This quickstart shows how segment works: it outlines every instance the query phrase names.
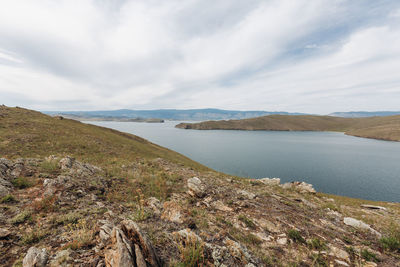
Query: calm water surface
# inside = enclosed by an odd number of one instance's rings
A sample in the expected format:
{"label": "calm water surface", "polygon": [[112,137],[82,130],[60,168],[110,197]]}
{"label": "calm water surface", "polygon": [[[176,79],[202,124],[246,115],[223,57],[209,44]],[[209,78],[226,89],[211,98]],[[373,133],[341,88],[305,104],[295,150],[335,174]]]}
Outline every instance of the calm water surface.
{"label": "calm water surface", "polygon": [[226,173],[240,176],[257,178],[268,177],[281,177],[281,182],[298,181],[305,181],[312,184],[317,191],[365,199],[391,201],[400,202],[400,142],[381,141],[347,136],[341,133],[325,132],[298,132],[242,131],[211,130],[207,131],[177,129],[173,127],[180,122],[168,121],[164,123],[106,122],[90,122],[90,123],[138,135],[152,142],[176,151],[189,157],[194,160],[214,169]]}

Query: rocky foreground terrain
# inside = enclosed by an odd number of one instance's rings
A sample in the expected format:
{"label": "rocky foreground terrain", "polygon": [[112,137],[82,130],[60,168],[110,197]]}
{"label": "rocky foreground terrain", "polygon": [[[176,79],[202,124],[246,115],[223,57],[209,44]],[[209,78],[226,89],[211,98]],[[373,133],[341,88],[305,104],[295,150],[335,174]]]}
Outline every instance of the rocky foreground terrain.
{"label": "rocky foreground terrain", "polygon": [[[110,174],[98,167],[78,161],[70,157],[49,156],[45,158],[8,160],[0,159],[0,266],[250,266],[400,266],[399,235],[398,231],[400,205],[386,202],[381,206],[372,205],[368,202],[329,197],[316,194],[311,185],[301,183],[279,184],[279,179],[266,179],[256,180],[231,177],[213,172],[200,172],[159,158],[149,161],[139,160],[123,167],[131,177],[110,178]],[[149,170],[159,178],[141,177]],[[154,196],[145,196],[144,190],[152,192]]]}
{"label": "rocky foreground terrain", "polygon": [[400,266],[400,203],[376,202],[318,193],[309,184],[298,182],[281,184],[278,178],[257,180],[240,178],[213,171],[175,152],[156,145],[140,137],[60,117],[52,117],[30,110],[0,106],[0,266],[114,266],[278,266]]}

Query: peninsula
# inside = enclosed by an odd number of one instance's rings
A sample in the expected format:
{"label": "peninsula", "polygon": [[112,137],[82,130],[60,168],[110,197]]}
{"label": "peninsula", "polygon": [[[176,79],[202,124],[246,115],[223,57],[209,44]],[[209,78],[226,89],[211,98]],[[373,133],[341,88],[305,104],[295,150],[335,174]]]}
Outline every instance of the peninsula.
{"label": "peninsula", "polygon": [[380,117],[350,118],[327,116],[305,115],[271,115],[253,118],[237,120],[208,121],[196,123],[181,123],[175,126],[178,128],[185,129],[208,130],[245,130],[288,131],[334,131],[343,132],[348,135],[360,137],[394,141],[400,141],[400,115]]}

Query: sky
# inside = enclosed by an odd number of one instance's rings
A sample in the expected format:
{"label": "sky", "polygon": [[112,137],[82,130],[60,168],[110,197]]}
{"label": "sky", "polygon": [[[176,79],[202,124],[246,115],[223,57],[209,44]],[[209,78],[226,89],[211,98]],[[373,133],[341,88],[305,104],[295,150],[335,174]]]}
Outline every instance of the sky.
{"label": "sky", "polygon": [[208,108],[301,112],[323,114],[339,111],[353,111],[400,110],[400,1],[394,0],[190,0],[24,0],[1,0],[0,5],[0,104],[24,107],[39,110],[109,110],[113,109]]}

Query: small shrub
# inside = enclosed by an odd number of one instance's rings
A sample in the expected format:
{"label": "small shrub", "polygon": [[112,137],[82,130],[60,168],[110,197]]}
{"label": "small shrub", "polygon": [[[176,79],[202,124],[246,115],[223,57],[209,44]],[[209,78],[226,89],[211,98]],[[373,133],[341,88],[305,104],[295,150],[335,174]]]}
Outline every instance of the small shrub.
{"label": "small shrub", "polygon": [[33,206],[34,211],[38,212],[42,211],[43,212],[51,212],[55,211],[56,207],[56,201],[57,197],[55,196],[52,196],[44,198],[42,200],[33,202],[32,206]]}
{"label": "small shrub", "polygon": [[55,173],[59,170],[58,163],[58,162],[54,160],[49,160],[51,161],[43,161],[40,165],[40,167],[41,171],[53,174],[54,173]]}
{"label": "small shrub", "polygon": [[396,251],[400,251],[400,240],[392,236],[388,236],[390,237],[383,237],[380,239],[380,243],[381,245],[384,250]]}
{"label": "small shrub", "polygon": [[328,267],[328,263],[327,262],[323,257],[321,254],[314,254],[310,257],[312,261],[312,265],[310,266],[319,267]]}
{"label": "small shrub", "polygon": [[81,249],[79,248],[87,247],[91,246],[94,241],[95,231],[93,225],[84,219],[80,219],[76,224],[69,224],[65,226],[66,230],[65,234],[64,232],[64,237],[70,242],[63,248],[70,248],[74,250]]}
{"label": "small shrub", "polygon": [[27,178],[23,177],[19,177],[17,178],[16,178],[11,181],[14,186],[15,187],[21,189],[29,188],[30,187],[34,185],[32,181],[29,181]]}
{"label": "small shrub", "polygon": [[380,243],[383,249],[387,250],[396,251],[400,251],[400,226],[396,224],[392,223],[391,224],[387,235],[380,239]]}
{"label": "small shrub", "polygon": [[305,239],[302,237],[300,232],[296,230],[292,229],[288,231],[288,235],[290,239],[297,243],[305,243]]}
{"label": "small shrub", "polygon": [[203,266],[205,261],[204,254],[204,244],[200,241],[194,236],[187,236],[186,240],[182,241],[178,244],[178,249],[180,253],[180,262],[176,263],[175,266],[178,267],[194,267]]}
{"label": "small shrub", "polygon": [[132,217],[133,220],[138,221],[143,221],[150,217],[151,214],[147,211],[146,210],[144,206],[145,204],[144,194],[142,193],[141,189],[137,189],[137,196],[135,197],[136,201],[136,210]]}
{"label": "small shrub", "polygon": [[0,200],[0,203],[8,203],[15,202],[16,200],[14,196],[10,194],[9,194],[5,196]]}
{"label": "small shrub", "polygon": [[380,261],[380,260],[377,256],[377,255],[371,252],[366,249],[362,249],[364,250],[361,250],[361,257],[367,261],[381,262]]}
{"label": "small shrub", "polygon": [[239,215],[238,219],[243,222],[246,226],[252,229],[255,229],[256,227],[255,223],[249,218],[244,215]]}
{"label": "small shrub", "polygon": [[326,248],[326,243],[324,241],[317,238],[313,238],[315,239],[312,239],[307,242],[309,247],[312,249],[315,249],[319,251],[321,250],[325,250]]}
{"label": "small shrub", "polygon": [[22,236],[21,241],[22,244],[27,245],[33,244],[38,242],[42,239],[47,235],[47,232],[41,230],[35,229],[34,230]]}
{"label": "small shrub", "polygon": [[349,237],[345,236],[344,235],[343,240],[344,242],[350,245],[354,244],[353,243],[353,242]]}
{"label": "small shrub", "polygon": [[11,223],[16,225],[19,224],[23,223],[32,219],[32,212],[27,210],[24,211],[18,214],[13,218],[11,219]]}
{"label": "small shrub", "polygon": [[83,217],[82,216],[80,213],[74,212],[70,212],[70,213],[63,215],[53,217],[52,222],[53,224],[58,225],[63,225],[74,224],[78,223],[79,219]]}

